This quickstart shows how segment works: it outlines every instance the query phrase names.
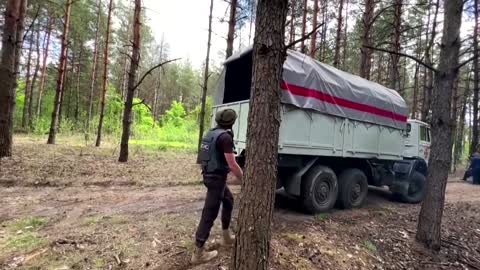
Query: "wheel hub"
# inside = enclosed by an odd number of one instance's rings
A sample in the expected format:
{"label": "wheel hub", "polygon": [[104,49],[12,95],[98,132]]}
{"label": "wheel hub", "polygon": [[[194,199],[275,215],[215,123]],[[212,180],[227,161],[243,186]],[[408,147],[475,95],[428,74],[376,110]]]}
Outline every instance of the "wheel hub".
{"label": "wheel hub", "polygon": [[356,183],[353,187],[351,195],[352,202],[354,202],[358,200],[360,198],[362,190],[361,185],[358,183]]}

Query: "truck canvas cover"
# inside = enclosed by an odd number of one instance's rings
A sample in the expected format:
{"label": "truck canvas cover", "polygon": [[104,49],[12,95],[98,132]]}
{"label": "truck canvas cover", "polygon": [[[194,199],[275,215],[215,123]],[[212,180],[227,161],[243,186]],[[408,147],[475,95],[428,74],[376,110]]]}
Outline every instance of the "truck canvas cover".
{"label": "truck canvas cover", "polygon": [[[281,103],[290,104],[299,108],[309,109],[344,118],[392,127],[398,129],[404,129],[407,121],[407,107],[405,101],[398,93],[379,84],[348,73],[322,63],[310,57],[295,51],[289,50],[288,55],[283,67],[283,77],[281,85]],[[252,66],[252,47],[230,57],[225,63],[225,67],[219,82],[215,100],[216,105],[242,101],[250,99],[250,93]]]}

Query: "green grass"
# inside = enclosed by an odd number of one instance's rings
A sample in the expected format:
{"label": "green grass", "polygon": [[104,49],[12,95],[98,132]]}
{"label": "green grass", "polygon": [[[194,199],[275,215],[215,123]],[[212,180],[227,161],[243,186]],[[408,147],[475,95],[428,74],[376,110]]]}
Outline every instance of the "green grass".
{"label": "green grass", "polygon": [[147,148],[150,149],[157,150],[161,150],[163,151],[169,149],[178,149],[183,150],[196,151],[196,145],[192,143],[188,143],[176,141],[161,141],[149,140],[145,139],[141,140],[132,139],[128,142],[132,145],[142,146]]}
{"label": "green grass", "polygon": [[9,221],[2,223],[2,227],[4,227],[6,235],[2,238],[0,238],[0,250],[4,250],[17,251],[17,250],[28,251],[47,244],[47,240],[38,234],[38,230],[49,222],[47,219],[42,217],[28,217],[30,218],[18,219],[13,221]]}
{"label": "green grass", "polygon": [[329,216],[329,214],[327,213],[319,213],[314,216],[315,220],[319,220],[319,221],[327,219]]}
{"label": "green grass", "polygon": [[377,248],[375,244],[369,240],[364,240],[362,244],[370,251],[375,252],[373,251],[377,251]]}

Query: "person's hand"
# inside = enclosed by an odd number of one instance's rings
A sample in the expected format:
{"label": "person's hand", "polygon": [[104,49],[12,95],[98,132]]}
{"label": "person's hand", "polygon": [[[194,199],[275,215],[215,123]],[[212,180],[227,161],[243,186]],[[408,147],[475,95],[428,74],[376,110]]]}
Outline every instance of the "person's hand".
{"label": "person's hand", "polygon": [[242,181],[238,178],[232,174],[228,174],[227,179],[227,184],[230,185],[241,185]]}

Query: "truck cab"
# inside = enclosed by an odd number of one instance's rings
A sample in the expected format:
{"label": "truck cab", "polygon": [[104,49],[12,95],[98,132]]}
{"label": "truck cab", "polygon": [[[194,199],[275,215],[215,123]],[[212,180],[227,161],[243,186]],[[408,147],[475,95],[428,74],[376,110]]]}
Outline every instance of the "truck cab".
{"label": "truck cab", "polygon": [[405,143],[404,158],[417,158],[422,159],[426,162],[428,162],[430,152],[431,138],[430,127],[427,123],[417,120],[409,119],[407,125],[407,129],[405,135]]}

